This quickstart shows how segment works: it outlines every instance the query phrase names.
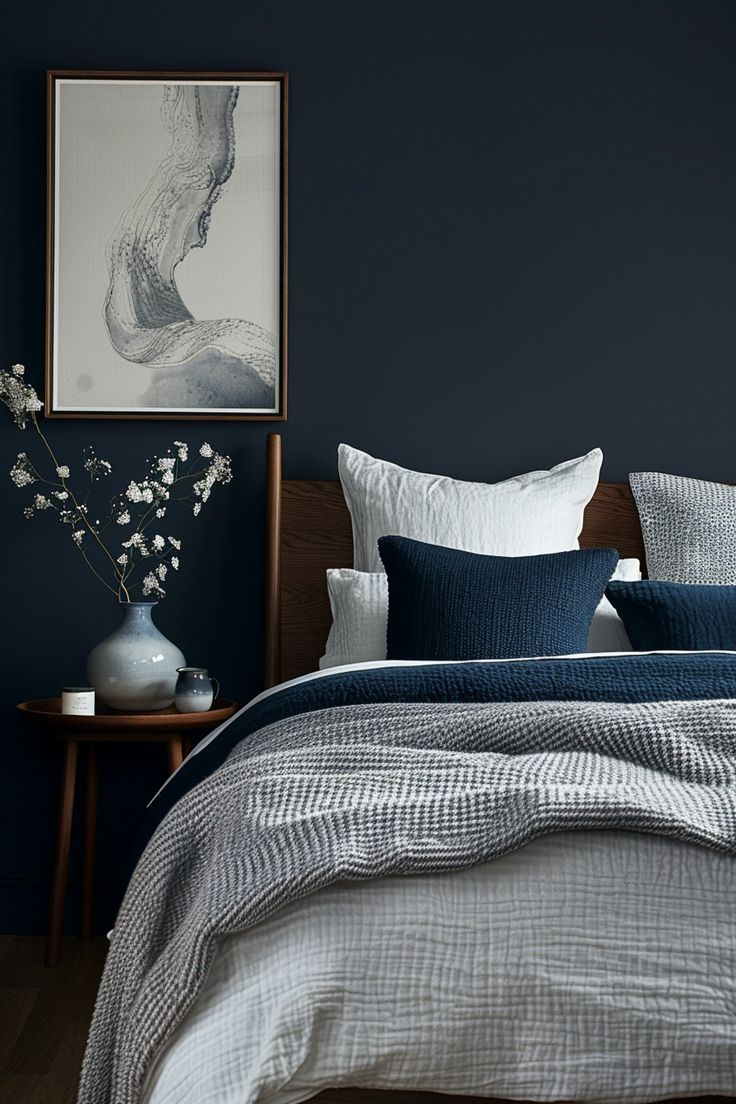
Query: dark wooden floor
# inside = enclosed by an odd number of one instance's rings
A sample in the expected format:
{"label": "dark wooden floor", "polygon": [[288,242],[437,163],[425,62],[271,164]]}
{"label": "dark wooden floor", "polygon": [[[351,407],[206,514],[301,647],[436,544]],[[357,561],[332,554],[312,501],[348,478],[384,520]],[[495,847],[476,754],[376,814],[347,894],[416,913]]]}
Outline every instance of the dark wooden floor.
{"label": "dark wooden floor", "polygon": [[43,966],[44,940],[36,937],[0,936],[0,1104],[74,1104],[79,1070],[99,979],[104,961],[106,941],[102,939],[86,944],[73,937],[64,939],[61,965],[53,970]]}
{"label": "dark wooden floor", "polygon": [[[97,987],[103,967],[107,943],[103,938],[85,945],[75,938],[64,938],[61,965],[51,970],[43,965],[44,940],[38,937],[0,936],[0,1104],[74,1104],[79,1072]],[[482,1104],[479,1098],[441,1096],[437,1094],[334,1089],[313,1098],[315,1104]],[[723,1104],[724,1098],[703,1097],[690,1099],[687,1104]]]}

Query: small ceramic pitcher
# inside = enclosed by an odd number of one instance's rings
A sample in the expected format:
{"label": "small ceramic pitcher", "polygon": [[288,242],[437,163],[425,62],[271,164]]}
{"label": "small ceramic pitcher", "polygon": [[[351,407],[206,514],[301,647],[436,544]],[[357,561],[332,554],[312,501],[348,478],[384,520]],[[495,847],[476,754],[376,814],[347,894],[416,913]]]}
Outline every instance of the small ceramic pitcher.
{"label": "small ceramic pitcher", "polygon": [[216,679],[210,679],[207,669],[192,667],[177,667],[178,677],[175,689],[175,706],[182,713],[202,712],[210,709],[214,699],[219,693],[219,685]]}

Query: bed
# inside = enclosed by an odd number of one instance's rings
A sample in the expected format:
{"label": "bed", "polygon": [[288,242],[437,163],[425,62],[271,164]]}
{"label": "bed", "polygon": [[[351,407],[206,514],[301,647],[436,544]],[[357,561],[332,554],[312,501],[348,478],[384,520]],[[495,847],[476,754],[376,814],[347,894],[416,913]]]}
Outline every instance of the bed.
{"label": "bed", "polygon": [[[466,1099],[636,1104],[678,1098],[730,1098],[736,1084],[736,873],[719,817],[728,816],[732,780],[712,779],[698,759],[682,793],[689,814],[663,827],[671,795],[663,792],[658,809],[637,807],[637,788],[653,776],[645,754],[612,821],[609,808],[586,806],[557,821],[560,806],[546,809],[544,824],[526,821],[513,839],[498,840],[499,798],[474,785],[469,757],[457,777],[447,771],[446,747],[460,732],[460,751],[466,730],[478,741],[517,732],[517,718],[533,707],[535,731],[550,733],[553,755],[572,700],[586,740],[602,739],[598,754],[626,738],[627,709],[652,720],[645,737],[665,755],[660,697],[667,697],[666,729],[736,745],[732,704],[736,659],[733,653],[565,658],[458,665],[378,663],[315,673],[330,622],[324,570],[352,564],[350,518],[338,483],[282,480],[280,437],[268,439],[265,656],[266,691],[230,727],[212,734],[163,792],[156,848],[145,849],[121,915],[90,1041],[80,1101],[122,1104],[294,1104],[304,1100],[420,1104]],[[397,824],[408,843],[397,859],[396,841],[362,835],[365,791],[341,775],[346,739],[369,773],[388,763],[384,796],[405,785],[404,765],[414,757],[423,782]],[[621,556],[645,558],[638,516],[627,484],[600,484],[586,512],[581,547],[615,546]],[[312,835],[296,849],[275,803],[285,776]],[[259,819],[257,872],[240,846],[240,825]],[[198,920],[204,888],[223,899],[218,929]],[[230,889],[244,870],[251,897],[247,922]],[[303,757],[315,749],[335,776],[323,784]],[[334,855],[333,821],[351,843]],[[416,808],[428,817],[429,835],[415,834]],[[703,816],[700,786],[719,795]],[[419,730],[429,733],[435,759],[416,741]],[[566,800],[577,781],[563,777],[561,787]],[[289,893],[272,871],[288,870]],[[208,834],[218,817],[215,844]]]}

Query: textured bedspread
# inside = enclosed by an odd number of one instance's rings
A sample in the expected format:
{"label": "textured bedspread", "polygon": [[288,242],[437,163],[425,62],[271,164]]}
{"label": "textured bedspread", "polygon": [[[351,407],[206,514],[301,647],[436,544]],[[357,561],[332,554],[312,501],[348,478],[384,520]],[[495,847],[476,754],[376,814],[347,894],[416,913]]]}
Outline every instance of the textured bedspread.
{"label": "textured bedspread", "polygon": [[549,834],[504,857],[454,872],[336,884],[281,909],[258,927],[223,938],[198,999],[155,1064],[145,1104],[295,1104],[330,1086],[429,1090],[510,1099],[636,1104],[684,1095],[732,1094],[736,1085],[736,865],[732,857],[660,836],[600,831]]}
{"label": "textured bedspread", "polygon": [[[622,828],[664,834],[726,852],[736,852],[736,706],[723,691],[736,672],[736,659],[722,655],[707,657],[647,657],[650,679],[642,681],[644,660],[549,662],[416,668],[399,679],[374,678],[375,701],[371,701],[370,678],[358,693],[336,674],[308,693],[309,712],[276,696],[264,705],[278,716],[263,728],[252,715],[230,738],[229,756],[218,768],[215,754],[203,754],[197,769],[206,776],[184,794],[158,826],[135,871],[119,915],[90,1036],[80,1092],[81,1104],[138,1102],[147,1069],[198,994],[221,937],[256,925],[290,902],[338,880],[459,869],[508,852],[540,834],[572,828]],[[518,687],[516,698],[507,683],[512,666]],[[656,679],[662,701],[650,696]],[[570,690],[573,673],[580,683],[574,695]],[[679,700],[688,694],[710,700]]]}

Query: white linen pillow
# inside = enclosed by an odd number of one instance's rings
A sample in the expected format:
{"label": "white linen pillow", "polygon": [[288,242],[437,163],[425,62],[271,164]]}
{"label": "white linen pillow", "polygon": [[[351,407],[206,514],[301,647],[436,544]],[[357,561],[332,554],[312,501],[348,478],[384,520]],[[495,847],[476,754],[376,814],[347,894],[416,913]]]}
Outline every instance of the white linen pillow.
{"label": "white linen pillow", "polygon": [[[621,619],[611,603],[604,594],[595,612],[588,635],[587,652],[591,653],[606,652],[629,652],[634,650]],[[636,582],[642,579],[640,562],[638,558],[620,559],[611,580],[616,580]]]}
{"label": "white linen pillow", "polygon": [[415,472],[373,457],[343,443],[338,448],[338,471],[352,520],[354,569],[365,572],[383,572],[377,545],[379,536],[396,535],[486,555],[517,556],[551,553],[577,549],[585,508],[596,488],[603,456],[598,447],[583,456],[560,464],[550,470],[531,472],[494,484],[461,481],[442,476]]}
{"label": "white linen pillow", "polygon": [[[333,620],[326,644],[325,654],[320,660],[320,669],[367,661],[385,659],[388,610],[388,583],[385,573],[362,572],[351,569],[328,569],[327,584]],[[621,620],[605,595],[596,609],[590,629],[587,652],[631,651],[632,647]],[[639,559],[619,560],[613,579],[636,582],[642,578]]]}
{"label": "white linen pillow", "polygon": [[386,573],[363,572],[350,569],[328,569],[326,573],[328,593],[332,612],[332,622],[325,648],[325,654],[320,660],[320,669],[351,663],[385,659],[387,652],[388,583]]}

